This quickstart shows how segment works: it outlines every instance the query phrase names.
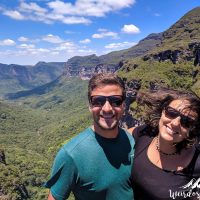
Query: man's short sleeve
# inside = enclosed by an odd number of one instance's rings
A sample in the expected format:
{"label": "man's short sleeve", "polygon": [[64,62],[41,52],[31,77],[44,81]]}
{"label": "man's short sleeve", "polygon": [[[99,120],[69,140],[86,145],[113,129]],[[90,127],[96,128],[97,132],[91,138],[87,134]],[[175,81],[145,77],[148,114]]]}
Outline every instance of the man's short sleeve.
{"label": "man's short sleeve", "polygon": [[76,168],[72,158],[64,148],[62,148],[58,153],[54,161],[53,168],[52,166],[51,178],[45,183],[45,187],[50,188],[51,193],[53,197],[57,200],[63,200],[67,199],[70,193],[73,189],[75,181],[76,173]]}

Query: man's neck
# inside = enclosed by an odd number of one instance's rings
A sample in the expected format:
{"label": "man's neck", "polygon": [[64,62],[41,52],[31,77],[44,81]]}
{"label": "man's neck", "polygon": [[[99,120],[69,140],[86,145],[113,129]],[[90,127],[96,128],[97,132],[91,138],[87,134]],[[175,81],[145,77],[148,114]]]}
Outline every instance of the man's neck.
{"label": "man's neck", "polygon": [[106,130],[94,125],[93,124],[92,129],[93,131],[99,135],[105,138],[116,138],[118,136],[119,132],[119,128],[118,126],[112,130]]}

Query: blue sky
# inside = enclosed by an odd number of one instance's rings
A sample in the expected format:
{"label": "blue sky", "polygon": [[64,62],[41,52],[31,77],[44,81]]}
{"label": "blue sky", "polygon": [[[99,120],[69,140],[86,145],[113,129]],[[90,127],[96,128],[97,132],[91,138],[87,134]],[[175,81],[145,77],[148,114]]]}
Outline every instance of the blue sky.
{"label": "blue sky", "polygon": [[74,56],[95,54],[99,56],[109,52],[128,48],[136,44],[150,33],[157,33],[165,31],[185,14],[193,8],[200,6],[200,0],[107,0],[17,0],[0,0],[0,63],[9,64],[33,65],[40,61],[51,62],[64,62]]}

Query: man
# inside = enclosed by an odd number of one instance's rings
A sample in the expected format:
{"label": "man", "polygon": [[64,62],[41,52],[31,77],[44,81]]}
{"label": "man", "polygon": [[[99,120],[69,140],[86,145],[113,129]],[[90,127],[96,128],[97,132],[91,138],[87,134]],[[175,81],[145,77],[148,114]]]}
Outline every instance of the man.
{"label": "man", "polygon": [[58,153],[55,159],[50,180],[46,183],[46,187],[50,188],[50,192],[48,200],[66,200],[72,190],[76,200],[133,200],[133,192],[131,188],[130,178],[132,162],[134,141],[131,135],[119,127],[119,121],[124,111],[125,89],[124,83],[117,75],[102,73],[93,76],[89,82],[88,91],[89,109],[93,117],[93,125],[79,134],[68,143],[64,145]]}

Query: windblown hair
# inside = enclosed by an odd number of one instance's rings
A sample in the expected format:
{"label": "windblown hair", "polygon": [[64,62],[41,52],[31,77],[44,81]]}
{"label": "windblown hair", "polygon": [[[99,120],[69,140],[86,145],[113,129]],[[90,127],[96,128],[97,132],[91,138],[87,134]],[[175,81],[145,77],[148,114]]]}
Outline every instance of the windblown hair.
{"label": "windblown hair", "polygon": [[88,87],[88,99],[90,99],[92,91],[96,88],[101,86],[110,85],[117,85],[122,89],[122,93],[124,100],[126,96],[125,84],[123,80],[115,74],[109,73],[99,73],[97,74],[96,74],[90,79]]}
{"label": "windblown hair", "polygon": [[191,109],[192,110],[198,114],[198,118],[196,123],[194,127],[190,130],[188,138],[181,142],[176,144],[177,150],[177,151],[181,152],[181,149],[190,147],[192,145],[199,140],[200,136],[200,99],[194,92],[190,91],[186,91],[171,89],[165,88],[161,88],[159,89],[154,91],[148,92],[144,92],[138,93],[137,97],[137,101],[139,105],[147,106],[146,118],[145,123],[147,124],[147,128],[143,129],[146,133],[148,132],[154,135],[155,136],[158,134],[159,130],[158,131],[159,121],[161,117],[162,113],[162,112],[165,108],[167,106],[174,100],[186,100],[190,103],[187,108]]}

